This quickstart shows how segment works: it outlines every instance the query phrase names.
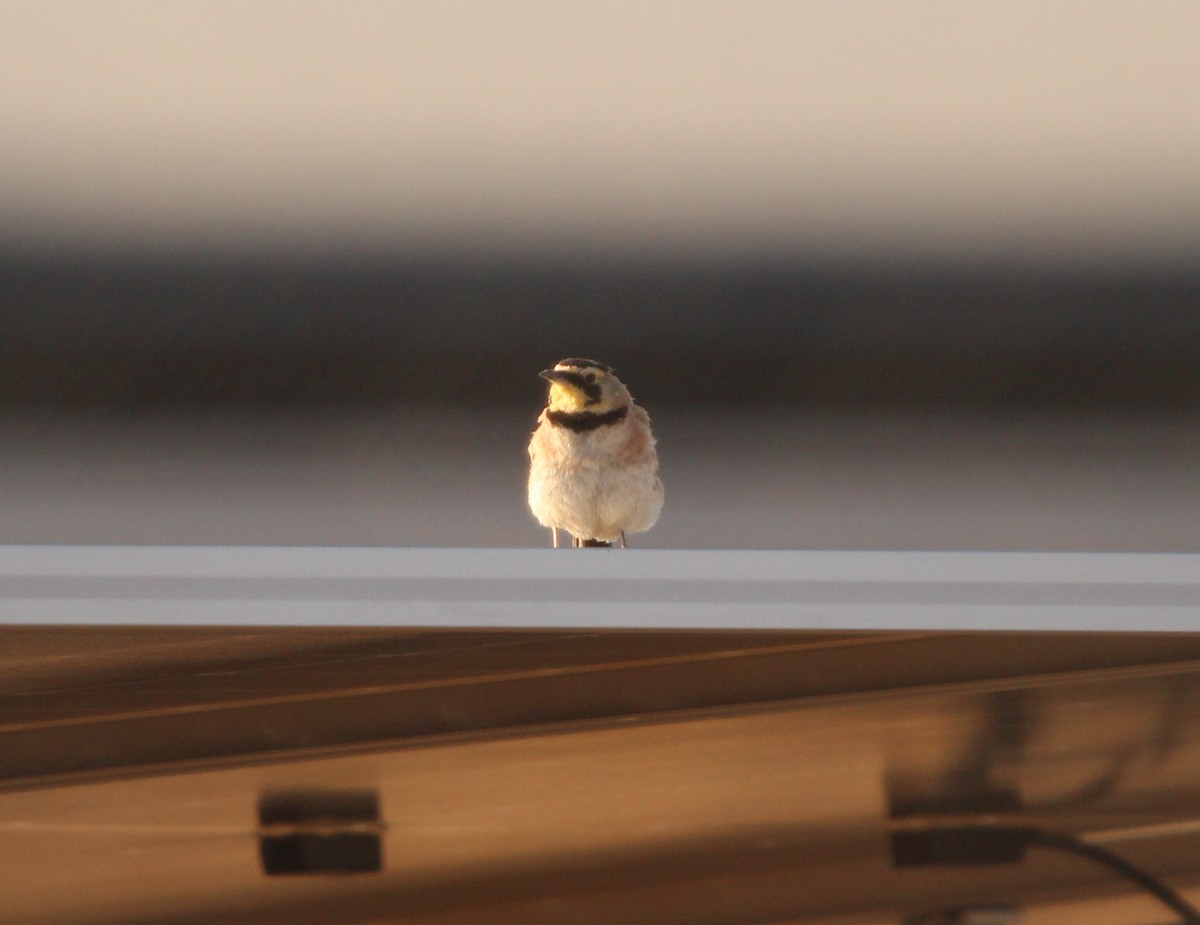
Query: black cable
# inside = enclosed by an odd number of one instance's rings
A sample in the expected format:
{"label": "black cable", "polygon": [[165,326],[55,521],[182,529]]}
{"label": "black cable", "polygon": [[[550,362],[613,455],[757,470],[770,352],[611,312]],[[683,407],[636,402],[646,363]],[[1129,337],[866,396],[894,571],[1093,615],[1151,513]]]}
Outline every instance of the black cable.
{"label": "black cable", "polygon": [[1075,836],[1033,828],[1029,830],[1031,836],[1030,844],[1068,851],[1106,866],[1150,893],[1182,917],[1183,921],[1189,925],[1200,923],[1200,912],[1174,890],[1150,874],[1104,847],[1083,841]]}
{"label": "black cable", "polygon": [[1175,891],[1150,874],[1104,847],[1084,841],[1076,836],[1049,831],[1032,826],[969,823],[957,825],[938,825],[894,831],[891,836],[892,859],[896,867],[987,865],[1021,862],[1028,847],[1037,846],[1067,851],[1107,867],[1154,896],[1180,916],[1186,925],[1200,925],[1200,912]]}

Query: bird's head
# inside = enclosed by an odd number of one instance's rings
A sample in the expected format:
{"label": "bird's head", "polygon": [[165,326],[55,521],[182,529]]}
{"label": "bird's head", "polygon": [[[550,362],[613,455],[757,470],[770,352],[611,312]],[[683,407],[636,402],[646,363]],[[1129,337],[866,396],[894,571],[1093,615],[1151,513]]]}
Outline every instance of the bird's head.
{"label": "bird's head", "polygon": [[552,368],[541,371],[539,375],[550,382],[548,407],[552,410],[570,413],[587,412],[602,414],[631,403],[629,392],[608,366],[591,360],[579,358],[568,358],[559,362]]}

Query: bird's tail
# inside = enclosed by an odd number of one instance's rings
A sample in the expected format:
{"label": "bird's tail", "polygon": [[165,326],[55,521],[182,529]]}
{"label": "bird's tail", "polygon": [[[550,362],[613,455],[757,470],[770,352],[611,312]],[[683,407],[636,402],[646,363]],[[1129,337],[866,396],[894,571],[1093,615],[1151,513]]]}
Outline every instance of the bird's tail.
{"label": "bird's tail", "polygon": [[610,542],[596,539],[588,539],[578,538],[576,541],[577,546],[585,548],[587,547],[610,548],[614,545]]}

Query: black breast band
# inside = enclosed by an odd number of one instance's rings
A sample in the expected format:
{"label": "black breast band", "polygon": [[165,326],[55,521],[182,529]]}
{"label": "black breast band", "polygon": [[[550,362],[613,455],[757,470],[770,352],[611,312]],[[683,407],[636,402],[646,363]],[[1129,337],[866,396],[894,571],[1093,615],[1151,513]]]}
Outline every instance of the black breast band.
{"label": "black breast band", "polygon": [[547,417],[553,425],[567,428],[578,433],[592,431],[601,427],[618,423],[626,417],[628,412],[628,407],[620,407],[605,413],[597,413],[588,411],[578,412],[547,411]]}

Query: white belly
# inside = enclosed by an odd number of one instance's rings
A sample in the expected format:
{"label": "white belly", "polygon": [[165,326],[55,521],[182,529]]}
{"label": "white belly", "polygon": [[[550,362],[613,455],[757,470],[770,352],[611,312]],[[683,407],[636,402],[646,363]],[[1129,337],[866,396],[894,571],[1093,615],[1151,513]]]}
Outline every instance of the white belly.
{"label": "white belly", "polygon": [[542,525],[566,530],[575,536],[610,541],[617,540],[622,532],[631,533],[647,530],[657,521],[663,502],[663,490],[654,465],[642,462],[634,465],[616,465],[601,454],[587,455],[576,465],[570,468],[559,467],[535,458],[532,463],[529,484],[529,502],[531,510]]}

